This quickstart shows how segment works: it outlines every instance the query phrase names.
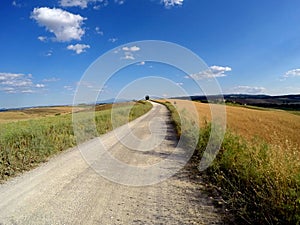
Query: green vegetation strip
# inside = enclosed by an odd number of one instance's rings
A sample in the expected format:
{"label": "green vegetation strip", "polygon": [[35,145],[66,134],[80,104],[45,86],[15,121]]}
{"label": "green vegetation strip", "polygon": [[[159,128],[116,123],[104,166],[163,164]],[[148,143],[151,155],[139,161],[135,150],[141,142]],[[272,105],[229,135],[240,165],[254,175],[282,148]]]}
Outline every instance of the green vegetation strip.
{"label": "green vegetation strip", "polygon": [[[0,130],[0,181],[17,174],[23,171],[28,170],[34,167],[39,163],[44,162],[52,155],[74,146],[77,144],[74,135],[72,124],[72,114],[67,115],[61,115],[46,118],[15,122],[1,125]],[[133,104],[125,103],[117,105],[116,110],[116,114],[118,122],[118,126],[125,124],[128,120],[128,112],[130,109],[129,118],[130,121],[146,113],[152,108],[152,104],[144,101],[140,101]],[[84,131],[88,134],[84,135],[80,141],[82,142],[112,130],[113,128],[111,121],[111,107],[100,107],[95,113],[95,120],[98,133],[94,135],[94,132]]]}
{"label": "green vegetation strip", "polygon": [[[243,224],[300,224],[300,173],[299,146],[294,146],[287,142],[284,148],[279,146],[265,143],[260,140],[246,141],[241,137],[230,132],[227,132],[218,155],[212,166],[205,171],[204,176],[217,187],[225,201],[227,209],[236,215],[237,222]],[[198,146],[195,152],[194,158],[199,162],[209,140],[211,124],[207,123],[205,127],[201,128]],[[174,116],[173,121],[177,127],[180,127],[180,120],[178,123],[178,115],[174,106],[170,102],[164,103],[171,112],[171,115]],[[180,128],[175,129],[180,130]]]}

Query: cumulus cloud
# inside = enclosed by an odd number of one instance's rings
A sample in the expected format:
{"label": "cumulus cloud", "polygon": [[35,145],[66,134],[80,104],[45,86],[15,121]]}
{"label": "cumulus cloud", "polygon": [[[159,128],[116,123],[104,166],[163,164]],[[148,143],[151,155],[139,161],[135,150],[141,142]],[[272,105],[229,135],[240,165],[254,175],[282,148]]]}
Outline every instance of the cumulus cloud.
{"label": "cumulus cloud", "polygon": [[218,73],[225,74],[223,73],[228,72],[232,71],[232,68],[225,66],[227,67],[219,66],[214,66],[216,65],[210,67],[210,68],[214,73]]}
{"label": "cumulus cloud", "polygon": [[74,40],[81,40],[81,37],[85,34],[85,30],[81,27],[85,18],[77,14],[73,14],[64,10],[55,8],[42,7],[40,8],[34,8],[34,9],[31,15],[31,18],[37,21],[40,26],[46,27],[46,31],[47,30],[55,35],[57,41],[64,42]]}
{"label": "cumulus cloud", "polygon": [[0,73],[0,84],[2,85],[6,85],[10,87],[23,87],[32,86],[33,83],[32,82],[31,75],[18,74],[8,73]]}
{"label": "cumulus cloud", "polygon": [[[139,51],[140,49],[140,47],[136,46],[132,46],[130,47],[126,46],[122,48],[122,50],[124,53],[124,57],[121,58],[123,59],[130,60],[134,60],[135,58],[133,53]],[[118,50],[117,52],[119,52]]]}
{"label": "cumulus cloud", "polygon": [[67,46],[68,51],[69,50],[72,50],[76,52],[76,54],[80,54],[86,51],[85,50],[85,49],[89,49],[90,47],[89,45],[83,44],[78,44],[74,45],[71,45]]}
{"label": "cumulus cloud", "polygon": [[300,69],[292,69],[294,70],[290,70],[286,72],[286,73],[282,76],[286,78],[291,77],[300,77]]}
{"label": "cumulus cloud", "polygon": [[183,5],[184,0],[161,0],[162,4],[164,4],[164,5],[166,8],[170,8],[175,6],[179,6]]}
{"label": "cumulus cloud", "polygon": [[267,90],[263,87],[259,87],[245,86],[237,86],[232,89],[234,93],[241,94],[256,94],[263,93]]}
{"label": "cumulus cloud", "polygon": [[215,66],[211,66],[208,70],[202,71],[198,73],[192,74],[184,77],[187,78],[191,78],[197,80],[204,79],[208,79],[220,77],[223,77],[228,76],[224,73],[232,71],[232,68],[231,68],[227,66],[225,67],[221,66],[217,66],[213,65]]}
{"label": "cumulus cloud", "polygon": [[43,84],[34,84],[32,80],[32,76],[31,74],[25,75],[27,74],[11,73],[0,73],[0,91],[3,91],[7,93],[30,93],[34,92],[33,88],[43,88],[46,86]]}

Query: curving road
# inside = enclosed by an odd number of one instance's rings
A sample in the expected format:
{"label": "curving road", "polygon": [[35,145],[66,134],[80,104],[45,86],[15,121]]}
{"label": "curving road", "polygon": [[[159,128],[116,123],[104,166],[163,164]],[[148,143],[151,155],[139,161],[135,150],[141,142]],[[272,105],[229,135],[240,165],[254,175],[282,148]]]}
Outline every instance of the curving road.
{"label": "curving road", "polygon": [[[205,193],[205,189],[199,177],[195,180],[190,179],[189,166],[182,169],[170,178],[157,183],[160,180],[172,175],[175,167],[182,164],[185,159],[184,149],[175,149],[177,141],[172,127],[167,109],[161,105],[153,103],[153,108],[149,113],[121,128],[68,150],[35,169],[11,180],[0,186],[0,224],[121,224],[222,224],[221,215]],[[128,133],[128,127],[132,131]],[[160,162],[168,162],[161,165]]]}

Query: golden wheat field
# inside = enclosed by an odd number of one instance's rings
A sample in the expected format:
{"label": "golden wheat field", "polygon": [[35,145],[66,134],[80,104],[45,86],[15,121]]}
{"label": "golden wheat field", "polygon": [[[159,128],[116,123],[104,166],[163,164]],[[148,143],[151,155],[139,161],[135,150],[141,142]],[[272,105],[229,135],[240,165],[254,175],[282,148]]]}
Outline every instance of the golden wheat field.
{"label": "golden wheat field", "polygon": [[[247,108],[238,106],[226,106],[227,122],[227,129],[249,140],[256,138],[262,139],[268,143],[285,145],[290,144],[300,147],[300,140],[299,136],[300,126],[300,116],[281,110]],[[194,102],[191,105],[191,101],[183,100],[179,100],[168,100],[172,103],[176,102],[176,108],[183,109],[185,108],[187,112],[192,112],[193,104],[196,108],[199,115],[200,125],[203,125],[205,120],[209,121],[211,118],[209,104]]]}

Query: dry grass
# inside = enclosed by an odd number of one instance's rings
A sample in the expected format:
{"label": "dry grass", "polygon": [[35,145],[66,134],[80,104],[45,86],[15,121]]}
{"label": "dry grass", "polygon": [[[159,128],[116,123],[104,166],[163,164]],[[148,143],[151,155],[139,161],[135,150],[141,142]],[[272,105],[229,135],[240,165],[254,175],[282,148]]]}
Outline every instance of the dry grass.
{"label": "dry grass", "polygon": [[[44,107],[30,108],[18,110],[12,110],[0,112],[0,124],[12,122],[28,120],[33,119],[37,119],[47,117],[62,115],[71,114],[74,110],[74,112],[79,111],[89,110],[93,107],[89,106],[76,107],[70,106],[56,106],[52,107]],[[104,104],[102,105],[96,105],[94,110],[99,111],[108,110],[112,108],[112,104]],[[125,106],[129,104],[127,103],[117,103],[114,105],[119,106]]]}
{"label": "dry grass", "polygon": [[[225,200],[227,209],[236,215],[240,224],[300,224],[300,142],[298,133],[300,126],[300,116],[285,111],[257,109],[232,106],[226,106],[227,112],[227,130],[220,150],[215,160],[205,173],[207,178],[215,184],[218,188]],[[173,105],[165,103],[171,111],[179,112],[181,116],[188,120],[192,120],[197,117],[192,112],[199,114],[201,126],[198,145],[195,154],[197,159],[201,158],[206,148],[211,132],[211,124],[204,122],[211,120],[209,104],[203,104],[195,102],[180,100],[169,100]],[[177,123],[178,116],[172,119],[180,127],[180,119]],[[197,111],[192,111],[195,106]]]}
{"label": "dry grass", "polygon": [[[0,112],[0,124],[18,121],[31,119],[47,117],[51,116],[68,114],[72,113],[73,107],[71,106],[58,106],[54,107],[49,107],[31,108],[19,110],[12,110],[8,111]],[[85,108],[78,107],[74,109],[77,111],[83,110]]]}
{"label": "dry grass", "polygon": [[[300,146],[300,140],[298,131],[300,131],[300,115],[292,114],[288,112],[279,110],[262,110],[233,106],[226,106],[227,120],[227,128],[232,132],[241,136],[250,141],[254,138],[262,139],[268,143],[284,146],[290,144]],[[193,102],[194,106],[196,107],[199,114],[200,122],[201,127],[205,124],[205,120],[209,121],[211,120],[210,109],[208,104]],[[180,109],[184,108],[189,112],[193,112],[192,108],[193,106],[190,101],[183,100],[171,100],[172,104],[176,101],[176,107]]]}

